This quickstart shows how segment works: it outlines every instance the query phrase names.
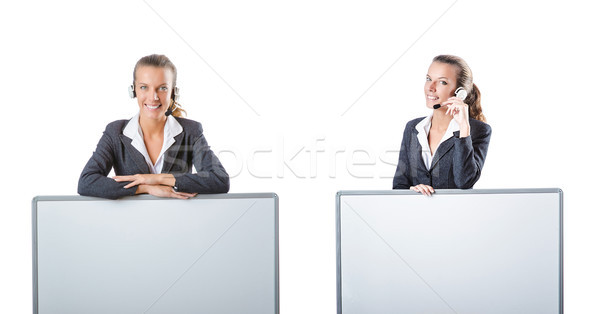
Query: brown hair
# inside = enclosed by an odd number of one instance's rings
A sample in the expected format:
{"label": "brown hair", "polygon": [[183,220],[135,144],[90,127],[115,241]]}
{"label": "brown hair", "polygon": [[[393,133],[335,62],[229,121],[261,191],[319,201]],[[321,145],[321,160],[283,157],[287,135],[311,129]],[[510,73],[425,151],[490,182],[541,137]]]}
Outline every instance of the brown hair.
{"label": "brown hair", "polygon": [[477,86],[473,82],[473,76],[470,68],[462,58],[451,55],[439,55],[433,58],[433,62],[439,62],[455,66],[457,70],[457,88],[462,87],[468,92],[467,97],[464,101],[469,107],[469,113],[470,117],[486,123],[486,119],[482,112],[481,103],[481,94]]}
{"label": "brown hair", "polygon": [[183,110],[178,102],[175,102],[174,97],[175,90],[177,78],[177,70],[174,64],[170,60],[169,58],[164,55],[153,54],[141,58],[137,62],[134,68],[133,75],[133,81],[135,87],[136,73],[138,67],[143,66],[152,66],[162,68],[167,68],[171,70],[173,74],[173,81],[172,100],[171,104],[168,106],[173,110],[172,115],[176,117],[181,117],[187,113]]}

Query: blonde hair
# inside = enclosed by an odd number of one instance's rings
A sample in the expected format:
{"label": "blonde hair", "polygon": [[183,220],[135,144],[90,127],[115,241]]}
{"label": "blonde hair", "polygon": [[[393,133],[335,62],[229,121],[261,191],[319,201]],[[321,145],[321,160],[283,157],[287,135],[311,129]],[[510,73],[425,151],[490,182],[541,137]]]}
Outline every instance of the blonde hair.
{"label": "blonde hair", "polygon": [[169,105],[172,111],[172,115],[176,117],[182,117],[187,114],[185,110],[181,107],[181,105],[174,100],[175,94],[175,89],[177,77],[177,70],[174,64],[170,60],[169,58],[164,55],[153,54],[141,58],[137,62],[134,68],[133,75],[133,83],[135,87],[136,73],[138,67],[143,66],[152,66],[162,68],[167,68],[171,70],[173,74],[173,86],[171,102]]}

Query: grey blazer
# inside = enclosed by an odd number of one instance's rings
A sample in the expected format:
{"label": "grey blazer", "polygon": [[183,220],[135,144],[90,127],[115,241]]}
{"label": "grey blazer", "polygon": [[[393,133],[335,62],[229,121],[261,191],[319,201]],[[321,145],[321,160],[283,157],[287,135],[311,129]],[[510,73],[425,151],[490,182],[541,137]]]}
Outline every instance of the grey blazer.
{"label": "grey blazer", "polygon": [[418,132],[415,127],[423,118],[417,118],[407,123],[405,128],[399,155],[399,159],[393,182],[393,189],[407,189],[418,184],[425,184],[437,189],[471,189],[480,177],[486,156],[491,136],[491,127],[487,124],[475,119],[469,119],[471,136],[459,139],[459,132],[454,132],[454,136],[441,143],[434,154],[430,170],[427,170],[421,154],[422,148],[417,137]]}
{"label": "grey blazer", "polygon": [[[122,134],[129,120],[118,120],[108,124],[95,150],[80,175],[78,186],[78,193],[85,196],[93,196],[112,199],[135,194],[137,187],[123,188],[128,182],[117,182],[107,176],[113,167],[116,175],[150,174],[150,170],[142,154],[132,146],[132,139]],[[175,142],[164,154],[164,162],[161,173],[172,173],[176,178],[175,187],[177,191],[193,193],[225,193],[229,191],[229,177],[219,160],[209,147],[203,133],[203,129],[199,122],[183,118],[176,118],[182,127],[183,132],[174,137]],[[192,174],[192,166],[196,169],[197,173]]]}

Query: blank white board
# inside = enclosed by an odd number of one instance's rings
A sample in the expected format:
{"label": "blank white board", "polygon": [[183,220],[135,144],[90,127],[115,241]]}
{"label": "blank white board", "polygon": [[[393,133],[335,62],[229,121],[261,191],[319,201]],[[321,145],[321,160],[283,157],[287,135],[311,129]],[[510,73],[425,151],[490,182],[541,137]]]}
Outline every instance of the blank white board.
{"label": "blank white board", "polygon": [[108,200],[77,196],[42,196],[33,199],[33,293],[34,313],[279,313],[278,262],[278,197],[271,193],[257,194],[237,194],[201,195],[189,200],[161,199],[150,196],[138,196],[115,200]]}
{"label": "blank white board", "polygon": [[337,281],[338,313],[504,313],[562,313],[562,191],[558,189],[530,189],[526,190],[438,190],[431,198],[411,191],[340,191],[337,196]]}

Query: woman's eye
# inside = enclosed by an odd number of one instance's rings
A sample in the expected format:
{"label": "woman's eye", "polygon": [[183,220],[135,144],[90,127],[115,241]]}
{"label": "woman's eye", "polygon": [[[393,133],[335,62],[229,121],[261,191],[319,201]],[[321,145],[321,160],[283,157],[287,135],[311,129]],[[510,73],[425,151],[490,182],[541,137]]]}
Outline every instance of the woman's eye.
{"label": "woman's eye", "polygon": [[430,77],[426,77],[426,81],[431,81],[431,78]]}
{"label": "woman's eye", "polygon": [[441,84],[443,85],[447,85],[448,83],[444,81],[440,81]]}
{"label": "woman's eye", "polygon": [[160,90],[163,91],[167,91],[167,87],[163,86],[164,87],[160,87]]}
{"label": "woman's eye", "polygon": [[141,86],[139,88],[142,90],[144,90],[148,87],[144,86]]}

